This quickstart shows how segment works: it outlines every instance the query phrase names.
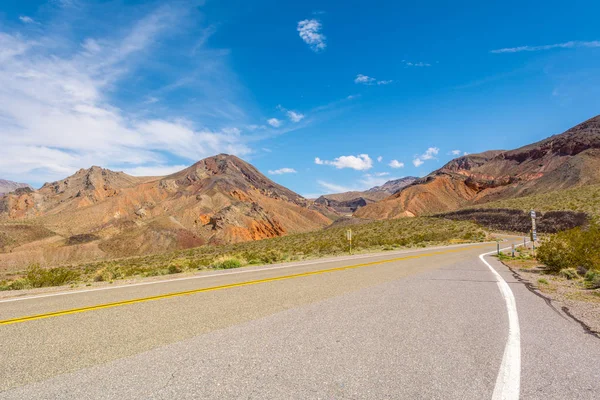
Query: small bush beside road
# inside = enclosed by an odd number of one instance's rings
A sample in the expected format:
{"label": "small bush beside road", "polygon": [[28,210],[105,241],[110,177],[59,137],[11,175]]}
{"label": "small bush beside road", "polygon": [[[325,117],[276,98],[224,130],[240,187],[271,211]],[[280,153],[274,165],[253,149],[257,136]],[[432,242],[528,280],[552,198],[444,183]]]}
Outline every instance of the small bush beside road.
{"label": "small bush beside road", "polygon": [[537,257],[551,272],[558,272],[564,269],[570,268],[579,269],[587,272],[588,270],[600,271],[600,225],[597,223],[593,223],[586,227],[582,227],[558,233],[550,236],[545,239],[538,248]]}

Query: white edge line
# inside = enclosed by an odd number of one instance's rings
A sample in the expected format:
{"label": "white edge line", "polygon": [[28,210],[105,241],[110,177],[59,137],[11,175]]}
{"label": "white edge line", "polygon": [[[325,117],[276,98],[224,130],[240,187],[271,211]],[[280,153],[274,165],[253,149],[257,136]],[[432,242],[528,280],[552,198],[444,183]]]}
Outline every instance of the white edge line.
{"label": "white edge line", "polygon": [[[493,251],[479,255],[480,260],[487,265],[496,278],[498,287],[505,301],[508,315],[509,329],[508,336],[501,364],[492,396],[492,400],[518,400],[520,395],[521,348],[520,343],[520,329],[515,297],[507,282],[502,277],[485,259],[486,255],[497,253]],[[504,248],[500,251],[506,250],[511,248]],[[523,245],[519,244],[517,247]]]}
{"label": "white edge line", "polygon": [[471,243],[432,247],[410,250],[403,250],[360,255],[336,258],[329,258],[318,260],[277,266],[264,268],[252,269],[248,269],[223,273],[215,273],[211,274],[170,279],[136,283],[106,287],[53,293],[31,296],[5,299],[0,301],[0,303],[5,303],[29,300],[52,297],[85,293],[100,291],[122,289],[133,287],[160,284],[181,281],[232,275],[274,270],[328,263],[383,256],[401,254],[406,254],[431,250],[478,245],[493,242],[480,242],[476,243]]}

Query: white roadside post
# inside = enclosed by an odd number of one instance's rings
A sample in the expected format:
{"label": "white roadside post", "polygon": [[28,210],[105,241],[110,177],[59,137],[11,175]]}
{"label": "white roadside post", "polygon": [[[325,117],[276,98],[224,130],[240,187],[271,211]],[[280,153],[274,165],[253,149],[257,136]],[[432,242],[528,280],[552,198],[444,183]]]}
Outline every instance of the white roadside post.
{"label": "white roadside post", "polygon": [[352,230],[350,229],[349,228],[346,232],[346,237],[349,242],[349,250],[350,256],[352,253]]}
{"label": "white roadside post", "polygon": [[532,248],[535,254],[535,243],[537,240],[536,220],[536,214],[535,210],[531,210],[530,215],[531,215],[532,225]]}

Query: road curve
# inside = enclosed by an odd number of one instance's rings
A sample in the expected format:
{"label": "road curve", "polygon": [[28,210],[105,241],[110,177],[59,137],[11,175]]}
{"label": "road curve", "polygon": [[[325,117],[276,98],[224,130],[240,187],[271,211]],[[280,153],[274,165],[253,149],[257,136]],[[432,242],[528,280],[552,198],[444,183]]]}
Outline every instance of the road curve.
{"label": "road curve", "polygon": [[496,244],[479,244],[359,256],[212,273],[189,279],[0,302],[0,350],[5,357],[0,365],[0,399],[40,398],[45,399],[298,398],[378,399],[382,398],[491,399],[497,389],[507,346],[511,339],[506,297],[498,288],[502,280],[513,295],[519,323],[520,397],[547,399],[595,398],[600,389],[600,342],[566,316],[554,310],[515,279],[507,269],[490,256],[480,260],[479,255],[494,250]]}

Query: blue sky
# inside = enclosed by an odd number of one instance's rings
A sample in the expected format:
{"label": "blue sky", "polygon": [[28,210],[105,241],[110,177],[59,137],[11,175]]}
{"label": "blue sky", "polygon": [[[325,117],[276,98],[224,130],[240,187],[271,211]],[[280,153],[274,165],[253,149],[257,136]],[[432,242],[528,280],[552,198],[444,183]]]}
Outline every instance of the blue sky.
{"label": "blue sky", "polygon": [[352,189],[365,189],[393,178],[411,175],[424,176],[458,155],[494,149],[510,149],[548,137],[600,113],[600,33],[597,22],[600,4],[593,1],[544,1],[464,2],[317,1],[165,1],[3,0],[0,10],[0,177],[35,184],[63,178],[80,168],[98,165],[138,175],[166,174],[223,151],[246,159],[277,182],[307,196]]}

